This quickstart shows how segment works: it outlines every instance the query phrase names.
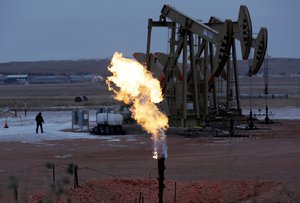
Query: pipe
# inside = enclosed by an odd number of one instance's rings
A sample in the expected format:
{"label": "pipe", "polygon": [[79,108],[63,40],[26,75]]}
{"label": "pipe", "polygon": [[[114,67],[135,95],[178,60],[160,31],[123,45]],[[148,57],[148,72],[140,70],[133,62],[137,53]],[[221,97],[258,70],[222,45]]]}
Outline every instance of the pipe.
{"label": "pipe", "polygon": [[159,203],[163,203],[163,191],[165,187],[164,183],[164,179],[165,163],[164,165],[165,158],[163,157],[158,157],[157,162],[158,160],[158,172],[159,192],[158,196],[159,198]]}

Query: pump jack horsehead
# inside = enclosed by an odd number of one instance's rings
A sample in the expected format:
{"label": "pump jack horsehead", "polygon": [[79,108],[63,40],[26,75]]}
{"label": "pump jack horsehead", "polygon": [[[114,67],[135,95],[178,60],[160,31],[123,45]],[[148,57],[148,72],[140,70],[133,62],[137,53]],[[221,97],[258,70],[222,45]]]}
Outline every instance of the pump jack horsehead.
{"label": "pump jack horsehead", "polygon": [[[161,11],[159,21],[148,20],[148,26],[147,47],[146,54],[140,53],[135,53],[134,56],[139,62],[145,64],[150,71],[160,80],[165,100],[165,105],[163,109],[169,116],[169,124],[175,126],[181,126],[185,127],[199,124],[218,112],[217,95],[217,78],[221,77],[227,84],[226,105],[227,110],[233,107],[229,105],[229,101],[233,99],[233,95],[230,85],[231,77],[230,79],[231,61],[233,64],[233,73],[235,84],[235,89],[236,105],[234,108],[237,114],[241,114],[241,108],[239,98],[239,87],[235,40],[240,41],[243,60],[248,60],[252,47],[254,50],[254,55],[250,71],[251,75],[257,74],[263,62],[266,53],[267,45],[267,29],[264,27],[261,28],[256,38],[252,38],[252,27],[250,15],[246,6],[240,6],[237,22],[227,19],[223,21],[215,17],[211,17],[208,23],[203,23],[188,16],[168,5],[164,5]],[[150,53],[151,37],[152,27],[165,27],[170,29],[169,49],[169,53]],[[182,63],[178,61],[182,59]]]}

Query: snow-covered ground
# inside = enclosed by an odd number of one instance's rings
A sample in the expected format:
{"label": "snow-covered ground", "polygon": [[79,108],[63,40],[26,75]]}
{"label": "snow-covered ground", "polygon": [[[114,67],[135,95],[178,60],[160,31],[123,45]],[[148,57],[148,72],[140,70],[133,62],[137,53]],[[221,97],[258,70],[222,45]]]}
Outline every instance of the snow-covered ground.
{"label": "snow-covered ground", "polygon": [[[14,141],[26,143],[39,143],[48,140],[76,139],[84,138],[87,139],[110,139],[113,137],[107,136],[100,136],[90,135],[89,133],[79,132],[74,133],[72,132],[68,132],[62,131],[66,129],[71,129],[72,125],[71,119],[72,119],[72,111],[46,111],[42,113],[45,122],[43,126],[44,129],[44,133],[40,133],[36,134],[35,127],[36,129],[35,117],[38,112],[28,112],[26,117],[24,116],[24,112],[19,112],[17,117],[8,117],[7,121],[9,128],[4,128],[5,118],[0,118],[1,127],[0,128],[0,142],[10,141]],[[90,121],[95,121],[95,113],[90,111]]]}
{"label": "snow-covered ground", "polygon": [[[299,120],[300,118],[300,108],[292,107],[283,107],[281,108],[269,108],[268,111],[270,120],[271,119],[278,119],[295,120]],[[260,109],[254,108],[252,110],[253,115],[257,118],[260,119],[264,119],[265,117],[265,112],[266,114],[265,108]],[[250,109],[248,106],[247,108],[243,108],[243,112],[242,110],[243,115],[249,115]]]}
{"label": "snow-covered ground", "polygon": [[[72,125],[71,121],[72,117],[72,111],[46,111],[42,112],[45,122],[43,126],[44,128],[44,134],[40,133],[36,134],[35,129],[36,128],[35,117],[38,112],[28,112],[26,117],[24,116],[24,112],[19,112],[18,117],[8,117],[7,121],[9,128],[4,128],[5,118],[0,118],[0,142],[13,141],[21,142],[26,143],[42,143],[43,141],[52,140],[75,139],[106,139],[109,141],[115,141],[116,137],[114,136],[97,136],[82,132],[68,132],[62,130],[71,129]],[[280,108],[276,109],[270,108],[269,110],[270,116],[269,114],[270,119],[300,119],[300,108],[288,107],[284,108]],[[265,109],[258,110],[254,108],[253,113],[257,118],[262,119],[265,117]],[[96,120],[95,112],[90,112],[89,114],[90,122],[92,122]],[[243,115],[249,115],[249,108],[243,109]]]}

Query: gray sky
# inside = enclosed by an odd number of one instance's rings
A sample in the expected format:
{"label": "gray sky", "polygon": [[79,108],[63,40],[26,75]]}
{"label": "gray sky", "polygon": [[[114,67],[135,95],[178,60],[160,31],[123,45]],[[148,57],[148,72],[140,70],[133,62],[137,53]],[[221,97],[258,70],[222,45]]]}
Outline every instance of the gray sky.
{"label": "gray sky", "polygon": [[[222,19],[230,18],[236,21],[241,3],[247,5],[252,19],[253,32],[258,32],[261,26],[267,27],[269,36],[268,53],[273,57],[300,58],[299,44],[300,16],[300,0],[294,0],[200,0],[147,1],[139,0],[58,0],[0,0],[0,62],[19,61],[53,60],[60,59],[76,59],[107,58],[112,56],[115,51],[119,51],[130,57],[134,51],[146,52],[147,26],[148,17],[158,21],[162,4],[168,4],[196,19],[207,21],[210,16],[216,16]],[[153,37],[152,51],[167,51],[168,32],[161,28],[154,28]]]}

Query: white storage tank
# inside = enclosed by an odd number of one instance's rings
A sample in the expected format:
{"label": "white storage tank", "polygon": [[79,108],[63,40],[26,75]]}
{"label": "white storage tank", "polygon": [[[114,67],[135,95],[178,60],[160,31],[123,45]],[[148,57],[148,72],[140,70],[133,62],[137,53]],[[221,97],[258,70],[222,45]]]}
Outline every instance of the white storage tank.
{"label": "white storage tank", "polygon": [[108,121],[107,117],[107,113],[97,113],[96,120],[97,124],[107,124],[107,119]]}
{"label": "white storage tank", "polygon": [[108,113],[108,125],[114,125],[112,126],[118,125],[122,125],[123,123],[123,116],[121,114],[113,113],[115,114],[111,113]]}
{"label": "white storage tank", "polygon": [[96,124],[107,124],[113,126],[118,125],[122,125],[123,123],[123,116],[121,114],[113,113],[98,113],[96,118],[97,118],[96,122],[98,123]]}

